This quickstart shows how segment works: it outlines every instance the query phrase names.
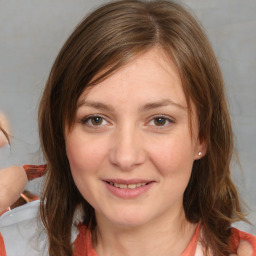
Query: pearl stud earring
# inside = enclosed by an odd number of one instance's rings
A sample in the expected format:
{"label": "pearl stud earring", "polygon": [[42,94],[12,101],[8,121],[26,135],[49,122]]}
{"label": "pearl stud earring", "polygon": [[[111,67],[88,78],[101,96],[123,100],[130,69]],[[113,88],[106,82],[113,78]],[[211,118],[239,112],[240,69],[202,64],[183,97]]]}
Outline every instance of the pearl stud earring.
{"label": "pearl stud earring", "polygon": [[201,150],[198,154],[200,157],[202,154]]}

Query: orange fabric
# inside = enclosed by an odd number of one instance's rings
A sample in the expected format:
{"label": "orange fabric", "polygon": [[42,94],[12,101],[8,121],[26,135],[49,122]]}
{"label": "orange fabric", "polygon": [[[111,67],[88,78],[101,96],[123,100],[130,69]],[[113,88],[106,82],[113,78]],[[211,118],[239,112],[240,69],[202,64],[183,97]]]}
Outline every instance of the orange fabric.
{"label": "orange fabric", "polygon": [[233,245],[233,250],[236,252],[238,248],[239,244],[241,240],[244,240],[250,243],[252,247],[253,251],[254,252],[250,255],[247,256],[255,256],[256,254],[256,237],[252,235],[239,230],[235,228],[232,228],[232,235],[231,242]]}
{"label": "orange fabric", "polygon": [[97,256],[97,254],[94,248],[93,247],[91,240],[91,234],[89,230],[85,226],[81,224],[78,228],[79,228],[79,233],[74,243],[74,256]]}
{"label": "orange fabric", "polygon": [[200,234],[201,227],[200,222],[197,226],[195,231],[189,243],[186,248],[181,255],[182,256],[191,256],[195,254],[196,249]]}
{"label": "orange fabric", "polygon": [[7,256],[6,253],[4,242],[3,238],[0,232],[0,256]]}
{"label": "orange fabric", "polygon": [[25,170],[29,181],[33,180],[33,179],[41,177],[45,174],[47,169],[47,165],[23,165],[23,167]]}

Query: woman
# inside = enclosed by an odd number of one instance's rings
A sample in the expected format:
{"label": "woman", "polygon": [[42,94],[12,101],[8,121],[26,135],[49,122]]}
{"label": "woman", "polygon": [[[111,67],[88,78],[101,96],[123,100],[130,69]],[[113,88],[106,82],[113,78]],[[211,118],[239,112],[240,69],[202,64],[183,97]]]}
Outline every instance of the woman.
{"label": "woman", "polygon": [[231,228],[231,224],[238,220],[246,220],[241,210],[237,192],[231,180],[229,165],[233,150],[232,130],[224,92],[222,76],[211,46],[195,19],[183,8],[177,4],[165,1],[117,1],[99,8],[80,23],[61,50],[53,66],[42,97],[39,112],[39,127],[41,142],[47,165],[47,174],[40,207],[41,218],[48,238],[49,255],[202,255],[256,255],[255,237]]}

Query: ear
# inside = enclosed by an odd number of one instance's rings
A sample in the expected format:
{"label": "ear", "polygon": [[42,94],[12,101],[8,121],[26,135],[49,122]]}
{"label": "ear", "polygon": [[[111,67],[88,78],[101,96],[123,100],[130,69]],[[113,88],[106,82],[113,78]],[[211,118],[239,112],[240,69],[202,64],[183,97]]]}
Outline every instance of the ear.
{"label": "ear", "polygon": [[205,156],[207,152],[207,146],[205,140],[201,138],[198,138],[197,140],[197,144],[195,148],[195,153],[194,160],[198,160]]}

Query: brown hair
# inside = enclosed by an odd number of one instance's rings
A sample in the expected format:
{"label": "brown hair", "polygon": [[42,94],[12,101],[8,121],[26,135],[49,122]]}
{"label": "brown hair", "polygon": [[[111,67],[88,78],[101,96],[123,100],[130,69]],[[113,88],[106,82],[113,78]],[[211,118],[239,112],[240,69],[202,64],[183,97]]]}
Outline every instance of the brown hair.
{"label": "brown hair", "polygon": [[[65,139],[64,132],[66,123],[71,129],[77,108],[78,98],[85,89],[96,84],[115,72],[122,66],[139,54],[146,51],[155,46],[161,47],[164,51],[175,63],[179,71],[189,110],[191,110],[191,102],[195,103],[199,119],[199,137],[207,143],[207,154],[200,160],[194,162],[191,178],[185,191],[183,203],[187,220],[196,223],[201,221],[203,227],[205,248],[210,249],[214,255],[228,255],[233,252],[229,242],[231,234],[231,222],[238,220],[245,220],[241,211],[237,192],[231,180],[229,166],[233,150],[233,137],[230,119],[226,103],[222,75],[211,47],[204,33],[197,22],[184,8],[177,4],[169,1],[153,1],[149,2],[130,0],[126,0],[106,4],[95,11],[81,22],[66,42],[59,54],[53,66],[42,97],[39,112],[39,128],[41,141],[48,168],[41,206],[41,216],[48,233],[50,255],[72,255],[71,236],[71,228],[74,211],[78,205],[82,204],[85,214],[84,223],[92,229],[96,226],[96,222],[93,209],[80,194],[73,181],[65,149]],[[104,72],[101,76],[94,80],[95,76]]]}

